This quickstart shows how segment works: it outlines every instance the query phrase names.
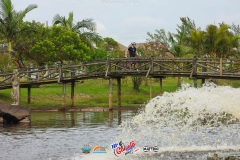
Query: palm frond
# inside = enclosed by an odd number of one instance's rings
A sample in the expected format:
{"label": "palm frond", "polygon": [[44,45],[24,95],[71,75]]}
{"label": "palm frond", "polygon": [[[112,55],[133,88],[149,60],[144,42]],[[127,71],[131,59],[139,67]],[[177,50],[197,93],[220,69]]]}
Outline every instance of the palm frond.
{"label": "palm frond", "polygon": [[71,12],[70,11],[69,16],[67,20],[67,22],[68,28],[72,30],[72,29],[74,25],[73,20],[73,12]]}
{"label": "palm frond", "polygon": [[91,31],[95,31],[96,29],[96,25],[93,21],[93,19],[85,19],[79,22],[77,22],[77,24],[72,28],[75,30],[82,29],[86,29]]}
{"label": "palm frond", "polygon": [[65,17],[63,17],[58,14],[56,14],[53,18],[53,22],[52,20],[53,25],[57,24],[61,24],[61,25],[66,27],[66,21]]}

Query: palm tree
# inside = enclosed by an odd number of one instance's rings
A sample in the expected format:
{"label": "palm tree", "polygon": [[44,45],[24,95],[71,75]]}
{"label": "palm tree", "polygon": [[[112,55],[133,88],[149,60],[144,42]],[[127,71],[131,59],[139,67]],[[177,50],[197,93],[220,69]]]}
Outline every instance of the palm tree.
{"label": "palm tree", "polygon": [[59,14],[56,14],[53,19],[52,23],[55,25],[60,25],[66,27],[70,30],[74,32],[77,32],[82,40],[89,46],[92,47],[92,42],[97,43],[99,42],[100,38],[100,36],[95,32],[96,30],[96,25],[93,21],[93,19],[85,19],[81,21],[76,23],[75,25],[73,17],[73,12],[70,12],[68,18],[60,16]]}
{"label": "palm tree", "polygon": [[[182,23],[181,25],[178,25],[177,32],[177,34],[173,34],[169,33],[169,39],[172,43],[172,45],[170,51],[173,55],[177,57],[181,57],[186,56],[193,53],[193,51],[192,47],[187,46],[188,42],[188,38],[190,37],[190,33],[191,29],[196,29],[194,21],[191,21],[191,19],[187,17],[186,18],[182,17],[184,18],[180,18],[180,19]],[[179,88],[181,85],[181,78],[182,77],[178,76],[178,80],[177,85]]]}
{"label": "palm tree", "polygon": [[12,50],[12,43],[14,36],[21,33],[22,32],[19,28],[19,25],[22,21],[23,23],[23,18],[25,17],[27,13],[36,8],[37,8],[37,5],[30,5],[22,11],[17,12],[17,11],[14,10],[14,7],[11,1],[12,0],[1,0],[0,3],[0,33],[2,33],[7,40],[8,44],[8,51],[11,52]]}
{"label": "palm tree", "polygon": [[216,57],[221,58],[229,56],[230,53],[235,46],[236,48],[239,46],[238,41],[239,36],[238,35],[234,35],[229,29],[231,28],[229,26],[225,24],[221,24],[220,27],[214,26],[216,25],[211,25],[207,26],[206,33],[206,39],[205,44],[207,53],[211,54],[211,55]]}
{"label": "palm tree", "polygon": [[194,21],[191,21],[191,19],[187,17],[184,17],[179,19],[183,22],[182,23],[181,25],[176,25],[178,26],[177,30],[176,28],[177,32],[178,33],[174,34],[169,33],[169,39],[171,42],[172,43],[171,52],[172,54],[173,52],[174,56],[179,57],[185,56],[192,53],[193,52],[191,47],[188,46],[189,41],[190,33],[192,29],[196,29]]}
{"label": "palm tree", "polygon": [[196,52],[197,56],[203,56],[204,44],[205,35],[206,33],[204,31],[192,29],[190,32],[190,37],[188,39],[189,46],[190,46],[195,49],[195,54]]}

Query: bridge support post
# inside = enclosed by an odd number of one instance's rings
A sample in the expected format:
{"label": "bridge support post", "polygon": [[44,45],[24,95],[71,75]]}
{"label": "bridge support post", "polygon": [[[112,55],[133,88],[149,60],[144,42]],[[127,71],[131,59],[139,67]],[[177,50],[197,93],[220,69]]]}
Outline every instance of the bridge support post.
{"label": "bridge support post", "polygon": [[121,78],[117,78],[118,90],[118,107],[121,107]]}
{"label": "bridge support post", "polygon": [[109,113],[109,125],[112,126],[113,122],[113,110],[110,110]]}
{"label": "bridge support post", "polygon": [[122,124],[121,123],[121,110],[118,110],[118,125]]}
{"label": "bridge support post", "polygon": [[205,82],[205,78],[202,78],[202,87]]}
{"label": "bridge support post", "polygon": [[112,78],[110,78],[109,81],[109,110],[112,110],[113,108],[113,93],[112,82]]}
{"label": "bridge support post", "polygon": [[197,88],[197,79],[195,78],[193,79],[194,83],[194,88]]}
{"label": "bridge support post", "polygon": [[177,82],[177,87],[180,88],[181,86],[181,77],[179,76],[176,78],[178,79]]}
{"label": "bridge support post", "polygon": [[74,95],[75,85],[75,81],[72,81],[71,84],[71,107],[74,107]]}
{"label": "bridge support post", "polygon": [[160,78],[160,95],[164,94],[163,93],[162,82],[162,78]]}
{"label": "bridge support post", "polygon": [[66,102],[66,83],[63,83],[62,92],[62,110],[65,110]]}
{"label": "bridge support post", "polygon": [[28,104],[32,103],[31,102],[31,86],[28,86],[27,90],[28,88]]}
{"label": "bridge support post", "polygon": [[152,98],[152,82],[151,78],[149,78],[150,84],[150,94],[149,92],[150,96],[149,94],[151,100]]}

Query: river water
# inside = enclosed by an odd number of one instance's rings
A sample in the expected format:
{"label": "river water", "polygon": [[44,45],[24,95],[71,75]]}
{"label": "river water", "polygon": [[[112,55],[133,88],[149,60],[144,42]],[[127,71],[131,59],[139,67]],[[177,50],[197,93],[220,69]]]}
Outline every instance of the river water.
{"label": "river water", "polygon": [[[179,91],[172,93],[165,93],[161,96],[156,97],[149,102],[141,110],[137,110],[105,112],[31,112],[31,124],[5,125],[0,126],[0,159],[5,160],[60,160],[73,160],[84,159],[94,160],[123,159],[160,159],[165,160],[184,159],[195,160],[193,159],[205,160],[216,152],[220,157],[235,156],[240,155],[240,124],[238,120],[240,117],[240,89],[232,88],[228,86],[217,86],[213,84],[208,84],[203,87],[198,89],[193,88],[186,85]],[[115,143],[119,144],[120,140],[127,146],[134,140],[135,147],[131,154],[124,154],[127,152],[121,152],[117,155],[111,147]],[[106,154],[88,154],[82,153],[82,148],[86,145],[90,146],[92,150],[97,145],[104,146],[107,150]],[[152,147],[157,146],[159,150],[154,153],[152,149],[147,152],[142,151],[144,146]]]}

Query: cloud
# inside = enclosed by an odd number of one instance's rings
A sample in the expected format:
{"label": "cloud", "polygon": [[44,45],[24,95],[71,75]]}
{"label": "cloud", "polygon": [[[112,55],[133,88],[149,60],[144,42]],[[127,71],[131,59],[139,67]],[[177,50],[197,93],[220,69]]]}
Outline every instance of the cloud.
{"label": "cloud", "polygon": [[124,20],[123,25],[131,27],[137,26],[138,27],[147,27],[156,26],[160,26],[164,24],[164,20],[159,18],[156,18],[148,16],[137,16],[135,17],[130,17]]}
{"label": "cloud", "polygon": [[110,35],[106,27],[102,22],[98,21],[96,21],[96,32],[100,34],[101,36],[106,37]]}

